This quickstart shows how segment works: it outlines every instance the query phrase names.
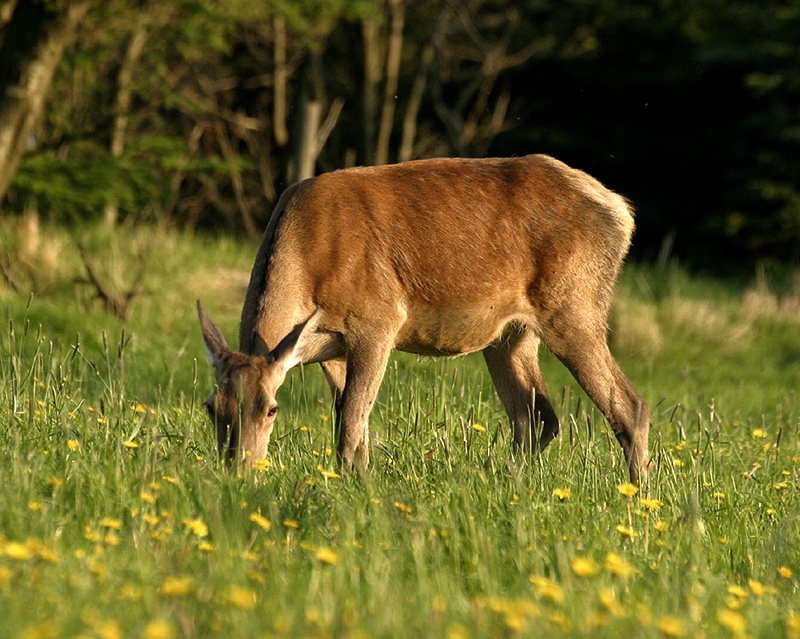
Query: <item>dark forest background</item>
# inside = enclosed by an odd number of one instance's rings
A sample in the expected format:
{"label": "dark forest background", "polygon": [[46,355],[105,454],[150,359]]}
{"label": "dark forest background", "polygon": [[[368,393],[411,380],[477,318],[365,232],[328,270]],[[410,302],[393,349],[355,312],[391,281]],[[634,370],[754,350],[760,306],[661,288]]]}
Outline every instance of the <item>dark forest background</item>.
{"label": "dark forest background", "polygon": [[44,217],[71,224],[103,219],[110,225],[158,219],[186,229],[222,229],[258,236],[281,190],[297,179],[341,167],[447,155],[476,156],[548,153],[589,172],[634,202],[639,216],[635,253],[645,260],[676,256],[697,266],[726,268],[765,259],[798,261],[800,251],[800,2],[772,0],[219,0],[0,0],[0,197],[4,214],[35,210]]}

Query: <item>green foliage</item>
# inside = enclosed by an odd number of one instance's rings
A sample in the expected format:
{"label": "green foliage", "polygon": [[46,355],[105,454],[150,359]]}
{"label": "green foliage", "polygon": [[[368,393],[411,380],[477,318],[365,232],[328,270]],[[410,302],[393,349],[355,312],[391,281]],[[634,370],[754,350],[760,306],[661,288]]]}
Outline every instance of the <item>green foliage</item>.
{"label": "green foliage", "polygon": [[[201,403],[214,383],[203,353],[192,302],[199,295],[232,339],[255,246],[143,228],[114,235],[91,226],[89,246],[109,280],[122,287],[141,249],[159,267],[148,270],[145,292],[125,330],[101,308],[65,285],[32,300],[0,288],[5,320],[0,336],[0,464],[6,489],[0,493],[0,613],[5,637],[137,636],[146,637],[539,637],[796,637],[800,631],[800,503],[800,404],[794,389],[800,387],[800,291],[790,279],[780,288],[768,286],[768,274],[745,286],[692,278],[679,268],[626,267],[614,307],[612,346],[623,368],[653,407],[651,449],[654,465],[646,494],[628,485],[618,446],[600,416],[560,365],[547,356],[542,365],[563,427],[560,436],[535,460],[512,460],[507,422],[480,357],[434,360],[402,355],[392,358],[372,419],[372,466],[364,476],[337,476],[331,400],[319,367],[292,371],[279,399],[283,407],[268,457],[251,476],[238,477],[219,464]],[[76,256],[65,248],[60,277],[71,282],[79,268]],[[0,230],[5,246],[13,248],[7,222]],[[49,228],[51,245],[64,234]]]}

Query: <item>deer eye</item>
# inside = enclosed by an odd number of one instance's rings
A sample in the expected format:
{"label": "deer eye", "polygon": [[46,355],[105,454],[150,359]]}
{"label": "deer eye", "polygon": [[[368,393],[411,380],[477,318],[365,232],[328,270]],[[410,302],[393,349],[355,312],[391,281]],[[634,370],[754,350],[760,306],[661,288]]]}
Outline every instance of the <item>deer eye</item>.
{"label": "deer eye", "polygon": [[276,404],[268,410],[267,415],[268,417],[272,418],[276,416],[278,412],[279,408]]}

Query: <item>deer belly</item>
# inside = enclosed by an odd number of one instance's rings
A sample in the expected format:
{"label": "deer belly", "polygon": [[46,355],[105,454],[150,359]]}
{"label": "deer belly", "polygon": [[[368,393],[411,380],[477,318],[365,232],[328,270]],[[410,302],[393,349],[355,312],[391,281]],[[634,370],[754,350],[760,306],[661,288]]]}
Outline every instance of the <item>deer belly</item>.
{"label": "deer belly", "polygon": [[481,350],[499,338],[508,324],[514,322],[520,323],[514,317],[490,307],[478,309],[428,309],[412,311],[397,336],[395,349],[423,355],[459,355]]}

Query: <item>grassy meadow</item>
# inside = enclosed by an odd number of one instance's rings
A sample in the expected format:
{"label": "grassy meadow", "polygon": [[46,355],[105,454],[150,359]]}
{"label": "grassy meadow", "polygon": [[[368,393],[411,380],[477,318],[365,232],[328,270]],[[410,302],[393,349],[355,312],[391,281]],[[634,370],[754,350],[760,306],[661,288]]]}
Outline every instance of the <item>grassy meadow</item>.
{"label": "grassy meadow", "polygon": [[74,234],[27,218],[2,222],[0,236],[18,283],[34,295],[14,291],[0,279],[0,480],[0,638],[321,638],[646,637],[800,638],[800,273],[763,272],[742,283],[693,278],[678,266],[627,265],[621,279],[611,320],[611,344],[619,363],[652,407],[651,454],[654,464],[646,494],[629,485],[621,453],[603,418],[556,359],[543,353],[543,369],[563,431],[542,455],[528,462],[510,460],[510,428],[480,356],[434,360],[398,354],[392,358],[372,419],[372,466],[364,476],[337,475],[331,399],[318,366],[292,371],[280,395],[282,408],[268,457],[248,476],[236,477],[219,465],[202,403],[213,387],[193,307],[198,295],[234,345],[248,273],[258,246],[229,239],[203,239],[156,227],[88,230],[87,243],[99,272],[117,293],[129,289],[142,254],[147,265],[143,288],[126,323],[111,317],[86,283]]}

